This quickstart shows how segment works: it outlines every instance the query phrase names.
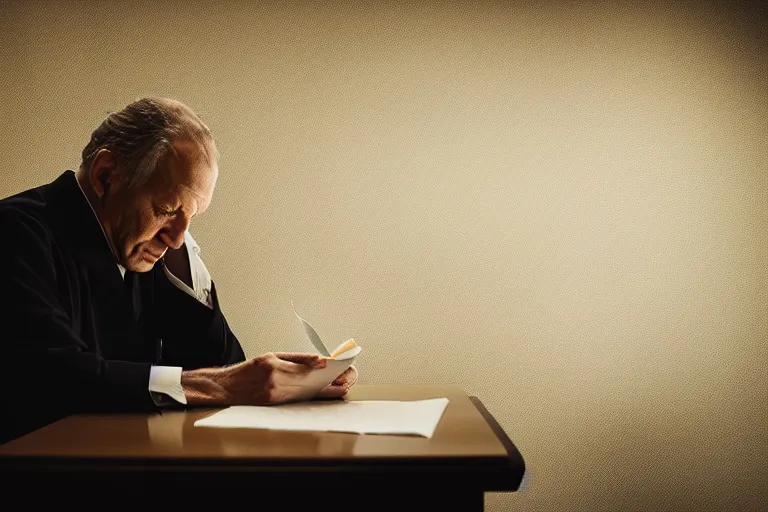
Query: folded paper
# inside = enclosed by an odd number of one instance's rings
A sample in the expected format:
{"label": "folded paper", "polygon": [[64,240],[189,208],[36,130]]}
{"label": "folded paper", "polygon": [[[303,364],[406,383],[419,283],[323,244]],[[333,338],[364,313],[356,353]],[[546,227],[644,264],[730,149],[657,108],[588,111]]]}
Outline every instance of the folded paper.
{"label": "folded paper", "polygon": [[293,309],[311,343],[319,353],[327,358],[325,368],[311,371],[301,380],[301,387],[290,400],[293,401],[301,401],[311,399],[324,388],[331,383],[346,370],[353,365],[361,349],[352,338],[340,343],[331,353],[312,326],[297,313],[295,307]]}

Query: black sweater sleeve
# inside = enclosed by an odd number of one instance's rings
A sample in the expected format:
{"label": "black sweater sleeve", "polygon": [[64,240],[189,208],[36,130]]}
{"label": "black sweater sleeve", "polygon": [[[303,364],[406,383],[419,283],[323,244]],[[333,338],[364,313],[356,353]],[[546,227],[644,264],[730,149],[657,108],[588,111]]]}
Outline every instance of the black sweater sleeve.
{"label": "black sweater sleeve", "polygon": [[158,262],[153,272],[155,298],[152,307],[156,329],[163,341],[162,355],[158,364],[172,366],[180,366],[185,370],[234,364],[246,360],[240,343],[231,330],[221,310],[214,283],[211,290],[213,309],[206,306],[170,282],[162,268],[163,262]]}

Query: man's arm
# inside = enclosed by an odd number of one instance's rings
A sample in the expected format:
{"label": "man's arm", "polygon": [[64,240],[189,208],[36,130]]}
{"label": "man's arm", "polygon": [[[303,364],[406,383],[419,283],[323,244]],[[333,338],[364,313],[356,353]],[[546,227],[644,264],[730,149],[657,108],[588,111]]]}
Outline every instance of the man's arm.
{"label": "man's arm", "polygon": [[[214,304],[212,298],[212,290],[213,284],[208,271],[200,256],[200,249],[188,230],[185,234],[185,241],[179,249],[168,248],[160,265],[165,276],[174,286],[210,309],[214,309]],[[159,407],[171,407],[188,403],[181,382],[182,366],[162,366],[156,365],[151,367],[149,388],[152,398]],[[159,340],[159,358],[163,355],[164,342]],[[166,353],[166,360],[171,361],[171,354]],[[233,347],[242,349],[238,343],[234,343]],[[164,315],[163,311],[159,310],[155,315]],[[240,355],[229,358],[236,361]],[[174,300],[172,293],[170,300]],[[179,296],[175,293],[177,301]]]}
{"label": "man's arm", "polygon": [[216,367],[238,363],[245,360],[245,355],[239,342],[229,327],[219,305],[214,284],[199,254],[199,248],[190,234],[185,233],[185,242],[180,249],[167,251],[163,261],[158,262],[152,273],[154,293],[154,301],[152,315],[154,328],[161,339],[163,348],[159,364],[181,367],[186,370],[207,367]]}
{"label": "man's arm", "polygon": [[[189,405],[211,406],[224,405],[269,405],[292,401],[298,396],[303,396],[302,381],[310,371],[326,367],[327,359],[317,354],[303,353],[268,353],[229,367],[200,369],[183,372],[181,382]],[[346,398],[350,387],[354,384],[357,378],[357,371],[352,367],[319,393],[317,398],[335,399]]]}
{"label": "man's arm", "polygon": [[[271,404],[291,400],[301,388],[301,380],[308,371],[325,366],[325,361],[319,355],[295,353],[264,354],[246,362],[239,342],[229,328],[220,309],[214,285],[200,255],[199,246],[187,231],[184,244],[180,249],[166,252],[162,272],[158,269],[156,275],[161,282],[156,284],[158,295],[156,314],[166,321],[162,364],[180,365],[172,369],[178,372],[164,384],[172,387],[177,401],[191,405],[206,405]],[[357,377],[356,369],[351,368],[321,392],[318,398],[345,398]],[[171,368],[154,366],[152,370],[153,378],[162,371],[164,378]]]}

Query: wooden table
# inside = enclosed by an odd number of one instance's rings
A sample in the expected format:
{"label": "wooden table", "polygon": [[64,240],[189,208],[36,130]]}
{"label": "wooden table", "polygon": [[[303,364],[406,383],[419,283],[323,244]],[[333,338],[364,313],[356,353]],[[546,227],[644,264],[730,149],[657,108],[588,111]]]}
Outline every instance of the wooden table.
{"label": "wooden table", "polygon": [[150,415],[74,415],[0,446],[0,491],[6,500],[15,495],[24,499],[25,508],[33,504],[74,504],[81,509],[157,505],[205,507],[212,505],[232,508],[245,499],[248,512],[266,510],[336,511],[347,510],[483,510],[483,492],[510,492],[518,489],[525,469],[521,454],[477,398],[467,396],[460,388],[449,386],[376,386],[355,385],[350,400],[413,400],[447,397],[450,401],[432,439],[407,436],[193,427],[194,421],[215,412],[211,409],[168,412]]}

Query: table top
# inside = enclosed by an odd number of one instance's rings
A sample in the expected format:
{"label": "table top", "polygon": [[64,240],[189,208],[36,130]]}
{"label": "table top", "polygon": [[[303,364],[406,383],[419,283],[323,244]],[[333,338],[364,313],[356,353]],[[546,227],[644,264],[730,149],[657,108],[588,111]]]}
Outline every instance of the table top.
{"label": "table top", "polygon": [[120,486],[129,495],[135,494],[136,489],[159,488],[175,498],[197,487],[223,493],[231,492],[258,484],[263,489],[290,491],[299,481],[303,489],[328,490],[343,482],[362,496],[381,488],[382,483],[427,494],[443,496],[452,507],[455,492],[477,493],[513,491],[519,489],[525,470],[525,463],[519,451],[480,401],[453,386],[379,385],[357,385],[351,391],[350,400],[417,400],[448,397],[449,403],[431,439],[418,436],[228,428],[195,427],[193,422],[222,409],[196,409],[149,414],[107,414],[73,415],[0,446],[0,477],[18,483],[11,488],[25,489],[21,482],[57,490],[57,497],[73,493],[98,481],[108,493]]}
{"label": "table top", "polygon": [[165,412],[161,414],[120,414],[74,415],[0,446],[0,460],[25,459],[102,459],[130,461],[140,459],[144,461],[173,460],[189,463],[195,460],[242,463],[250,460],[293,461],[344,460],[348,462],[365,459],[419,459],[468,458],[507,459],[508,448],[478,407],[460,388],[452,386],[358,385],[351,390],[350,400],[416,400],[445,397],[450,400],[432,438],[398,435],[378,435],[331,432],[283,431],[259,429],[231,429],[195,427],[194,422],[221,409],[203,409]]}

